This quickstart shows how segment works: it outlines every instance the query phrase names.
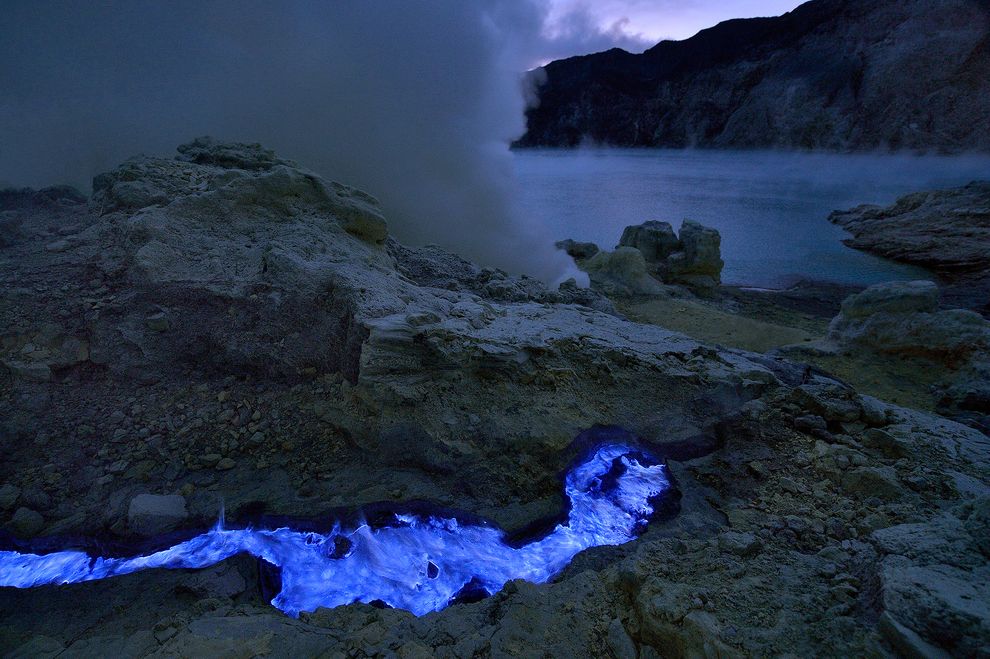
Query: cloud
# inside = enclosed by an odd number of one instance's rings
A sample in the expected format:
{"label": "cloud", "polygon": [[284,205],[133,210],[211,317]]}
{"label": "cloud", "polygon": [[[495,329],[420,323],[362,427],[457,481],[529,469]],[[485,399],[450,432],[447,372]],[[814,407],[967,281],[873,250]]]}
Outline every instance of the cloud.
{"label": "cloud", "polygon": [[654,45],[655,41],[637,32],[630,32],[631,20],[626,16],[605,19],[588,5],[583,3],[565,5],[551,5],[547,5],[547,13],[544,18],[540,54],[541,63],[555,59],[577,55],[604,51],[617,47],[631,52],[638,53]]}

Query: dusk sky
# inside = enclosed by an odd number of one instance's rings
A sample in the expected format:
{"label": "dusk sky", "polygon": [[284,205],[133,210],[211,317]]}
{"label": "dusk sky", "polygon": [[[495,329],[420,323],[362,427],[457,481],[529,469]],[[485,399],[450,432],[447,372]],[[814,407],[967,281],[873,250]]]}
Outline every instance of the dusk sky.
{"label": "dusk sky", "polygon": [[[788,12],[800,4],[801,0],[593,0],[547,0],[551,7],[546,26],[549,34],[562,42],[573,41],[576,45],[582,42],[603,49],[615,44],[633,52],[642,50],[663,39],[685,39],[706,28],[728,19],[763,16],[775,16]],[[550,58],[565,56],[559,52],[554,52]]]}

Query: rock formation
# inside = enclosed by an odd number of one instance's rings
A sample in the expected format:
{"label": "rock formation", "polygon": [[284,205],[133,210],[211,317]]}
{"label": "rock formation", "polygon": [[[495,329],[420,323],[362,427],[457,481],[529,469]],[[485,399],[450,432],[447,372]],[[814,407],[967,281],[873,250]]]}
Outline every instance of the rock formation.
{"label": "rock formation", "polygon": [[563,251],[576,260],[584,260],[592,257],[601,250],[596,244],[589,242],[580,242],[569,239],[556,242],[555,246]]}
{"label": "rock formation", "polygon": [[706,290],[716,288],[721,282],[720,275],[724,265],[720,253],[720,235],[716,230],[687,219],[682,224],[680,235],[676,236],[668,223],[654,221],[624,229],[619,246],[633,246],[641,251],[650,267],[657,277],[666,283],[683,284],[694,289]]}
{"label": "rock formation", "polygon": [[730,20],[680,42],[665,41],[637,56],[618,49],[552,62],[534,75],[538,101],[529,109],[527,131],[518,146],[574,146],[587,143],[629,146],[750,148],[761,147],[848,149],[990,150],[990,126],[985,120],[985,108],[990,99],[990,9],[983,0],[884,0],[864,3],[857,0],[813,0],[780,17]]}
{"label": "rock formation", "polygon": [[678,251],[681,244],[671,225],[667,222],[649,221],[640,225],[628,226],[624,229],[618,245],[638,249],[649,263],[656,264],[665,262],[673,253]]}
{"label": "rock formation", "polygon": [[928,281],[880,283],[843,301],[841,313],[833,319],[824,342],[818,348],[843,352],[864,352],[895,357],[921,358],[943,376],[939,409],[945,414],[990,432],[990,322],[975,312],[962,309],[939,310],[939,290],[935,283]]}
{"label": "rock formation", "polygon": [[653,276],[646,260],[640,251],[631,247],[619,246],[612,252],[600,251],[590,258],[581,262],[580,266],[589,276],[592,288],[608,295],[615,296],[662,295],[666,291],[659,281]]}
{"label": "rock formation", "polygon": [[572,256],[579,267],[588,273],[593,288],[609,295],[627,296],[648,295],[664,295],[668,291],[659,283],[685,286],[697,292],[708,293],[721,284],[720,274],[724,265],[720,255],[720,236],[717,231],[689,220],[684,220],[679,238],[669,223],[656,221],[625,227],[615,252],[601,251],[595,243],[579,242],[569,239],[557,243],[557,247]]}
{"label": "rock formation", "polygon": [[[877,655],[931,651],[970,654],[990,644],[982,589],[987,569],[986,502],[990,492],[990,437],[969,426],[865,397],[829,375],[784,359],[707,345],[659,327],[628,322],[600,294],[569,285],[553,292],[535,280],[477,266],[435,247],[408,248],[391,239],[372,197],[314,175],[257,146],[199,140],[180,148],[180,158],[137,158],[96,179],[92,200],[13,210],[20,235],[0,249],[0,361],[0,442],[0,550],[12,545],[45,551],[63,538],[145,548],[154,529],[186,533],[212,525],[223,504],[229,525],[295,518],[302,524],[323,524],[381,501],[425,501],[482,515],[520,535],[555,523],[561,510],[559,474],[589,441],[585,429],[605,425],[667,459],[681,496],[679,515],[653,524],[635,543],[583,552],[551,585],[511,582],[495,596],[419,618],[400,610],[357,604],[287,618],[270,608],[272,568],[237,556],[204,571],[151,571],[88,584],[0,592],[0,650],[4,654],[371,656],[521,655],[539,646],[564,655]],[[932,314],[927,290],[870,303],[891,315]],[[685,263],[714,263],[704,231],[681,234]],[[641,248],[622,247],[603,259],[648,268]]]}
{"label": "rock formation", "polygon": [[849,210],[833,212],[828,219],[850,232],[853,236],[843,242],[849,246],[889,258],[930,268],[948,282],[947,299],[990,315],[990,197],[990,182],[974,182],[961,188],[917,193],[905,196],[889,207],[866,205]]}

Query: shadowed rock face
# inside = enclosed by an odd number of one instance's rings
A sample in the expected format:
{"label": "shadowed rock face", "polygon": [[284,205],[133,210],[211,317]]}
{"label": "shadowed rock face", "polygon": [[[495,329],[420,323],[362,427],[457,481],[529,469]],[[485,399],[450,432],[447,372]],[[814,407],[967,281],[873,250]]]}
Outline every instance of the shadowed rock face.
{"label": "shadowed rock face", "polygon": [[586,142],[626,146],[753,148],[772,147],[847,149],[891,148],[957,150],[990,148],[990,129],[983,114],[990,95],[990,5],[984,0],[877,0],[814,0],[781,17],[726,21],[683,42],[665,41],[637,56],[618,49],[549,63],[538,87],[538,103],[528,113],[528,130],[517,146],[574,146]]}
{"label": "shadowed rock face", "polygon": [[863,205],[850,210],[833,212],[828,219],[853,234],[843,242],[849,246],[896,260],[930,268],[948,284],[942,294],[947,301],[979,311],[985,316],[990,316],[990,182],[981,181],[955,189],[919,192],[904,196],[890,206]]}
{"label": "shadowed rock face", "polygon": [[[330,452],[316,437],[333,436],[337,450],[376,457],[378,468],[406,467],[455,481],[467,470],[489,473],[491,461],[507,460],[520,444],[540,455],[557,455],[577,431],[601,423],[622,425],[666,444],[711,433],[713,404],[726,411],[777,381],[772,369],[735,352],[713,357],[697,342],[654,326],[629,324],[600,293],[570,285],[551,291],[540,281],[478,266],[436,247],[409,248],[388,238],[373,197],[322,179],[258,146],[199,140],[180,148],[179,158],[136,158],[97,178],[91,203],[18,216],[24,234],[5,249],[2,273],[9,292],[0,308],[6,330],[0,348],[1,375],[19,392],[2,414],[5,432],[34,434],[46,414],[73,426],[70,435],[106,457],[109,484],[117,473],[179,475],[191,464],[237,477],[237,453],[265,468],[261,447],[274,456],[296,431],[284,417],[263,419],[258,403],[244,404],[244,395],[265,397],[296,386],[340,389],[289,407],[312,417],[306,441]],[[208,422],[197,412],[166,420],[154,413],[142,427],[101,427],[119,406],[150,408],[146,398],[178,387],[224,409]],[[660,423],[691,415],[683,433]],[[72,461],[91,462],[74,439]],[[306,461],[307,468],[337,470],[333,462]],[[273,483],[258,500],[284,496]],[[240,383],[249,391],[238,396],[222,389]],[[213,421],[230,426],[237,438],[210,426]],[[538,470],[549,479],[555,470],[544,460]],[[97,428],[79,421],[80,415],[97,417]],[[529,488],[534,477],[520,474],[519,486]],[[234,497],[246,505],[254,495],[244,492]],[[181,451],[167,445],[171,440],[189,446]],[[54,396],[47,389],[74,393]]]}
{"label": "shadowed rock face", "polygon": [[848,298],[842,303],[842,311],[831,323],[824,345],[825,349],[851,353],[869,353],[901,357],[921,357],[941,376],[938,405],[940,412],[990,433],[990,322],[975,312],[962,309],[939,310],[938,286],[929,281],[880,283]]}
{"label": "shadowed rock face", "polygon": [[928,267],[944,273],[963,273],[975,271],[990,271],[990,182],[983,181],[953,189],[920,192],[904,196],[890,206],[863,205],[847,211],[834,211],[828,219],[850,232],[852,237],[844,241],[848,246],[867,251],[889,258]]}
{"label": "shadowed rock face", "polygon": [[629,246],[619,246],[613,252],[599,251],[590,258],[581,262],[581,266],[589,275],[592,287],[604,291],[610,295],[625,296],[648,295],[660,295],[665,293],[661,283],[652,276],[646,260],[641,252]]}
{"label": "shadowed rock face", "polygon": [[[479,515],[526,536],[561,511],[559,474],[579,451],[574,434],[599,425],[625,427],[644,449],[669,459],[671,481],[683,495],[677,517],[653,524],[634,544],[582,551],[551,585],[511,581],[495,596],[419,618],[362,604],[319,610],[295,620],[271,614],[272,574],[236,557],[204,572],[151,571],[95,584],[0,590],[0,654],[271,656],[519,656],[546,647],[563,656],[885,655],[893,647],[936,647],[965,655],[990,643],[981,601],[985,576],[990,439],[971,427],[867,398],[826,374],[784,359],[707,345],[659,327],[623,320],[601,295],[569,285],[553,292],[534,280],[480,267],[435,247],[406,248],[388,237],[370,196],[318,178],[258,146],[196,140],[175,158],[136,158],[100,178],[92,201],[5,210],[19,234],[0,248],[0,446],[0,549],[32,536],[32,547],[64,548],[58,537],[98,537],[112,546],[161,529],[181,534],[213,524],[222,501],[229,523],[346,518],[342,505],[373,509],[376,501],[427,501]],[[879,308],[909,317],[933,306],[925,287],[849,303],[861,322],[885,332]],[[615,252],[640,275],[647,265],[640,249],[625,247]],[[951,543],[952,552],[916,556],[912,548]],[[905,543],[873,538],[881,530],[923,539]]]}
{"label": "shadowed rock face", "polygon": [[682,285],[702,294],[709,293],[721,284],[720,274],[724,265],[720,251],[721,238],[718,231],[690,220],[684,220],[679,237],[668,222],[649,221],[642,224],[625,227],[617,247],[613,252],[602,251],[593,243],[577,242],[571,239],[558,242],[557,247],[567,252],[581,269],[589,274],[592,288],[608,294],[623,297],[649,295],[669,295],[670,291],[661,284]]}

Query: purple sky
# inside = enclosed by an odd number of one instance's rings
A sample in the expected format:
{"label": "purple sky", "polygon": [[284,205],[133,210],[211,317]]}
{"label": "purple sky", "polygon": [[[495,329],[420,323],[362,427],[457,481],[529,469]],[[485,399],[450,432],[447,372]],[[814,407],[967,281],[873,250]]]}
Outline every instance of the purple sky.
{"label": "purple sky", "polygon": [[[607,41],[631,51],[640,51],[665,38],[686,39],[701,30],[726,19],[762,16],[775,16],[788,12],[800,4],[802,0],[548,0],[550,11],[546,25],[548,36],[557,37],[561,42],[587,40],[603,44]],[[594,39],[589,39],[589,30],[596,33]]]}

